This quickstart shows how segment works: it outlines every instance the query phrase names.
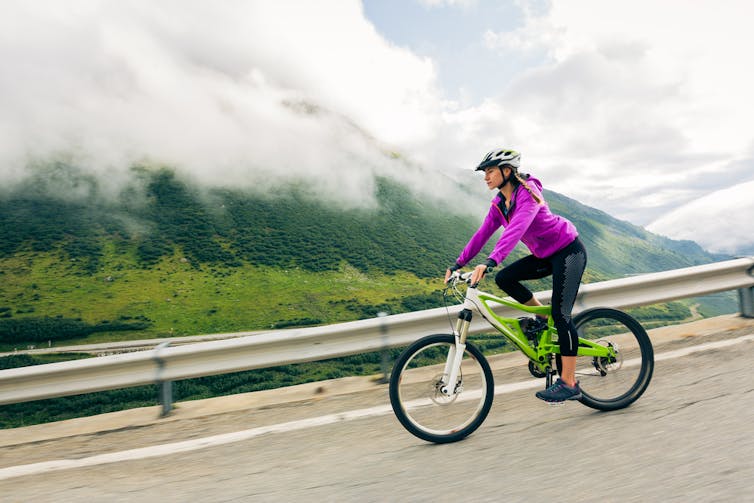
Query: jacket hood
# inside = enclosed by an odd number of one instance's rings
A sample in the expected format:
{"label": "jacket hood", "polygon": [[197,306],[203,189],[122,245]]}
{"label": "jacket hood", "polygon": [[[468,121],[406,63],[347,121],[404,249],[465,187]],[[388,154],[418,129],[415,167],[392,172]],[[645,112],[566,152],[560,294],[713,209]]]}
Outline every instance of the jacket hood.
{"label": "jacket hood", "polygon": [[541,181],[537,178],[533,176],[528,176],[530,177],[526,180],[528,184],[537,188],[538,191],[541,192],[543,187]]}
{"label": "jacket hood", "polygon": [[[525,179],[527,183],[530,187],[534,188],[541,194],[543,189],[543,185],[539,179],[533,176],[529,175],[529,177]],[[501,192],[499,190],[493,199],[493,203],[498,203],[504,199]]]}

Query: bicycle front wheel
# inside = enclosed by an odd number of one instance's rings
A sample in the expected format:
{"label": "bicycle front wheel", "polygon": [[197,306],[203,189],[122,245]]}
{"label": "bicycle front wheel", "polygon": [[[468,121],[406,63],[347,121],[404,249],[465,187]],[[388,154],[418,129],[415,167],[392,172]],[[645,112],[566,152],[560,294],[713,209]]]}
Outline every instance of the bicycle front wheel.
{"label": "bicycle front wheel", "polygon": [[455,349],[455,336],[448,334],[426,336],[412,344],[396,360],[391,374],[389,391],[392,407],[399,421],[409,432],[426,441],[437,443],[455,442],[464,438],[473,432],[482,424],[490,409],[494,394],[494,384],[491,370],[487,361],[480,351],[470,344],[466,345],[458,378],[451,387],[454,391],[450,395],[442,394],[441,387],[449,385],[444,370],[449,353]]}
{"label": "bicycle front wheel", "polygon": [[611,358],[581,357],[577,358],[576,376],[582,390],[582,403],[597,410],[614,410],[627,407],[641,396],[648,386],[653,373],[654,361],[652,344],[646,332],[639,322],[629,315],[621,311],[609,308],[596,308],[579,314],[574,319],[580,338],[589,339],[613,348],[616,356]]}

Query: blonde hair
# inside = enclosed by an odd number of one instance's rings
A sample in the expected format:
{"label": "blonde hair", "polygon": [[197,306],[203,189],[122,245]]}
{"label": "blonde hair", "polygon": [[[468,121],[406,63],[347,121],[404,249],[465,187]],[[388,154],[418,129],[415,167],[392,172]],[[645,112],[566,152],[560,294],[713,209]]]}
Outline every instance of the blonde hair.
{"label": "blonde hair", "polygon": [[539,204],[543,204],[542,198],[535,194],[532,189],[529,185],[526,180],[528,179],[528,175],[523,176],[519,173],[517,169],[509,165],[512,171],[513,176],[520,182],[530,194],[535,201]]}

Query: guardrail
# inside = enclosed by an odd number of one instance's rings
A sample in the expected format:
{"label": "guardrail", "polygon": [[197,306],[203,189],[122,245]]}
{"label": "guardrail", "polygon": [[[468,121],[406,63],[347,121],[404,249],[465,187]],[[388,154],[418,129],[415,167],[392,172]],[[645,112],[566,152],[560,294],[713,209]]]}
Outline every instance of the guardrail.
{"label": "guardrail", "polygon": [[[406,345],[426,334],[449,332],[460,306],[440,308],[325,326],[277,331],[234,338],[174,347],[161,345],[158,349],[0,371],[0,405],[149,384],[166,383],[176,380],[310,361],[381,350]],[[597,306],[625,308],[656,303],[738,289],[741,313],[754,318],[754,256],[722,262],[583,285],[573,313]],[[490,328],[477,316],[471,327],[471,333],[479,333]],[[545,304],[550,298],[550,291],[536,293]],[[514,311],[500,309],[500,314],[514,316]],[[163,401],[163,411],[167,412],[170,406]]]}

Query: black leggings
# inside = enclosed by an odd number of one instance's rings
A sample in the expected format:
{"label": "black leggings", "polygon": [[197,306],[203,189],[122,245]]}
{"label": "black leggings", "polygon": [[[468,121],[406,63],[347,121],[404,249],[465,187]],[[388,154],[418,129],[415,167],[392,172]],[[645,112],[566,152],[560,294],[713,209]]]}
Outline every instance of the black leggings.
{"label": "black leggings", "polygon": [[571,315],[587,260],[586,250],[577,237],[572,243],[549,257],[541,259],[531,255],[525,257],[505,267],[496,274],[495,281],[499,287],[518,302],[525,303],[533,298],[533,293],[519,282],[522,280],[540,279],[553,274],[552,303],[552,313],[555,325],[558,331],[560,348],[562,356],[576,356],[578,348],[578,334]]}

